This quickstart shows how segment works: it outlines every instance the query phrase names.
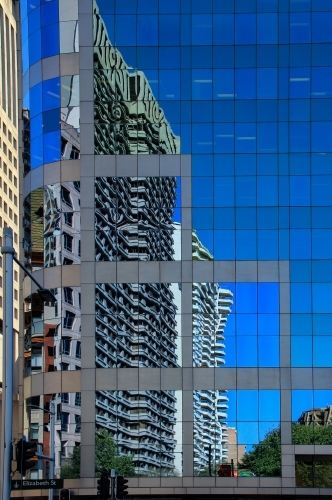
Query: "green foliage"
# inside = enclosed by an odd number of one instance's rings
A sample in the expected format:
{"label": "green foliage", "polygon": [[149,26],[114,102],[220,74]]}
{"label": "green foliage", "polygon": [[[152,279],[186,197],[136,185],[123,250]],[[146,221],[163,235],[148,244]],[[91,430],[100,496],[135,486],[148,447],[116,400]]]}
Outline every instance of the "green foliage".
{"label": "green foliage", "polygon": [[[98,471],[102,469],[105,470],[116,469],[118,474],[128,477],[132,477],[135,476],[135,469],[133,461],[133,455],[117,456],[117,448],[113,438],[108,433],[106,429],[102,429],[96,432],[95,445],[95,469]],[[71,455],[67,463],[62,465],[61,470],[61,478],[71,479],[80,477],[80,454],[81,450],[80,446],[75,446]]]}
{"label": "green foliage", "polygon": [[244,454],[242,461],[239,465],[239,469],[248,469],[253,472],[257,476],[280,476],[281,472],[281,457],[280,434],[280,427],[279,427],[268,432],[263,440],[258,444],[253,446],[252,450]]}
{"label": "green foliage", "polygon": [[332,426],[322,426],[317,424],[313,424],[306,426],[299,423],[292,423],[292,438],[293,444],[310,444],[323,445],[332,444]]}
{"label": "green foliage", "polygon": [[[250,470],[257,476],[280,476],[281,470],[280,426],[279,427],[268,432],[262,441],[258,444],[253,446],[253,449],[244,455],[242,461],[239,465],[239,469],[245,468]],[[332,426],[322,426],[315,424],[307,426],[297,423],[292,423],[292,440],[293,444],[310,444],[323,445],[332,444]],[[305,462],[297,462],[296,473],[299,483],[304,487],[311,487],[313,479],[312,471]],[[315,464],[315,481],[317,482],[319,477],[319,484],[328,483],[332,482],[332,465],[326,462],[321,464]]]}

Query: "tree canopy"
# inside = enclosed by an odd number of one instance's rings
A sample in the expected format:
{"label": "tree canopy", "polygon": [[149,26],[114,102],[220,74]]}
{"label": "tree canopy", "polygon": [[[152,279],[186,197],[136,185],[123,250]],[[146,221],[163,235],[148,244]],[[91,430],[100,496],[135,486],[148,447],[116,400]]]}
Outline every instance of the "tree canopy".
{"label": "tree canopy", "polygon": [[[100,429],[96,432],[95,443],[95,467],[96,471],[116,469],[117,473],[124,476],[129,477],[135,476],[135,468],[133,460],[133,455],[129,455],[117,456],[117,447],[115,442],[106,429]],[[80,478],[81,446],[75,446],[68,462],[61,466],[61,478]]]}

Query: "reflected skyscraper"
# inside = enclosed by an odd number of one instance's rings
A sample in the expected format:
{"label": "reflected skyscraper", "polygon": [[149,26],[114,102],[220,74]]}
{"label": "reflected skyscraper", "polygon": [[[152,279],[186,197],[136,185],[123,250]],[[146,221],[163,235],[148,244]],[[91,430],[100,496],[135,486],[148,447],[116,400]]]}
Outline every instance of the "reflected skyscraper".
{"label": "reflected skyscraper", "polygon": [[[96,492],[96,469],[115,469],[129,480],[129,493],[134,497],[212,495],[282,497],[296,499],[307,486],[312,497],[330,496],[330,426],[318,425],[332,403],[330,376],[332,341],[331,303],[332,286],[331,143],[331,5],[325,0],[198,1],[194,0],[19,0],[22,41],[22,161],[25,262],[45,287],[51,287],[59,300],[54,304],[40,302],[30,281],[24,278],[25,319],[22,394],[24,433],[49,448],[49,417],[42,412],[56,402],[56,474],[75,495],[93,496]],[[30,473],[45,478],[48,468]],[[300,425],[300,415],[311,425]]]}

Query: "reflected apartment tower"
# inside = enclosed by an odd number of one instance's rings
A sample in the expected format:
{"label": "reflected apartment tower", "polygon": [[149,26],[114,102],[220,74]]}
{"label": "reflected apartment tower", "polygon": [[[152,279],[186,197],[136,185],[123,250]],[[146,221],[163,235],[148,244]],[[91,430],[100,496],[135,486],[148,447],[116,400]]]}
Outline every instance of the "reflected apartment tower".
{"label": "reflected apartment tower", "polygon": [[[224,356],[225,356],[224,331],[233,300],[233,295],[231,291],[220,287],[218,283],[193,283],[193,351],[194,367],[219,367],[225,363]],[[228,436],[226,424],[228,403],[227,390],[203,390],[194,392],[194,465],[196,474],[208,467],[209,462],[217,464],[229,461],[227,448]],[[193,234],[193,259],[201,261],[213,259],[212,255],[199,239],[195,231]]]}
{"label": "reflected apartment tower", "polygon": [[[17,85],[16,21],[15,2],[7,0],[0,0],[0,132],[0,247],[2,243],[3,228],[10,227],[13,231],[13,244],[17,255],[19,255],[19,236],[20,226],[19,222],[18,159],[18,125],[17,108],[18,104]],[[13,320],[15,359],[17,358],[18,345],[19,315],[20,306],[19,301],[19,267],[14,263],[14,316]],[[0,394],[2,390],[2,342],[3,326],[2,322],[3,314],[3,284],[4,280],[2,255],[0,254],[0,385]],[[18,426],[18,372],[15,368],[14,377],[14,417],[13,428],[14,436],[17,436]],[[1,418],[1,400],[0,402],[0,420]]]}
{"label": "reflected apartment tower", "polygon": [[[127,283],[119,284],[105,283],[96,285],[96,367],[178,367],[177,338],[180,331],[175,317],[180,311],[180,292],[173,283]],[[114,48],[109,40],[105,26],[95,5],[94,37],[99,42],[94,54],[95,102],[95,154],[164,154],[179,153],[179,140],[172,131],[152,92],[144,73],[137,71],[131,72],[118,51]],[[96,209],[95,231],[96,237],[96,260],[102,261],[173,260],[180,243],[175,244],[177,231],[173,223],[177,181],[175,177],[152,177],[101,177],[96,179],[95,189]],[[97,413],[96,424],[109,430],[117,443],[118,455],[132,454],[136,472],[140,475],[151,474],[173,475],[175,467],[175,449],[176,399],[174,391],[98,391],[96,398]]]}

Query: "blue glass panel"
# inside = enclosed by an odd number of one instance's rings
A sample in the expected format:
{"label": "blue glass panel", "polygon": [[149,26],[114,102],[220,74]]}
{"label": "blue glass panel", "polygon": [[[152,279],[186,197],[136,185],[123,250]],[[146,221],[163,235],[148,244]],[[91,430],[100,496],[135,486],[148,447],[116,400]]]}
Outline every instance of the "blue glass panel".
{"label": "blue glass panel", "polygon": [[252,14],[237,14],[235,17],[235,40],[236,44],[242,44],[246,45],[251,44],[256,44],[256,15]]}
{"label": "blue glass panel", "polygon": [[278,205],[278,178],[275,176],[257,176],[257,204],[260,206],[271,206]]}
{"label": "blue glass panel", "polygon": [[275,336],[279,336],[279,315],[277,314],[258,314],[258,334],[262,336],[262,335]]}
{"label": "blue glass panel", "polygon": [[30,89],[30,114],[31,118],[41,113],[42,111],[42,86],[41,82]]}
{"label": "blue glass panel", "polygon": [[257,11],[260,12],[278,12],[278,0],[257,0]]}
{"label": "blue glass panel", "polygon": [[159,45],[171,45],[178,46],[180,43],[180,15],[159,15]]}
{"label": "blue glass panel", "polygon": [[208,13],[212,12],[212,0],[207,0],[203,2],[200,1],[202,0],[191,0],[191,11],[194,13],[204,13],[208,12]]}
{"label": "blue glass panel", "polygon": [[332,45],[331,43],[329,44],[315,44],[311,45],[312,53],[312,65],[315,66],[329,66],[332,54]]}
{"label": "blue glass panel", "polygon": [[43,127],[43,133],[46,134],[60,129],[60,110],[58,109],[54,109],[50,111],[48,111],[43,113],[42,117]]}
{"label": "blue glass panel", "polygon": [[[291,338],[291,365],[294,367],[311,367],[313,362],[312,355],[313,348],[312,343],[312,337],[306,336],[296,336]],[[296,420],[298,419],[303,410],[303,407],[300,413],[297,413]]]}
{"label": "blue glass panel", "polygon": [[258,208],[257,211],[257,227],[260,229],[277,229],[278,227],[278,209],[276,208],[269,208],[266,207],[262,208]]}
{"label": "blue glass panel", "polygon": [[[148,14],[146,13],[153,14],[158,13],[158,4],[159,3],[154,0],[137,0],[137,13],[144,14]],[[160,3],[160,12],[164,12],[165,9],[167,9],[167,5],[169,5],[169,9],[173,9],[172,8],[177,2],[177,0],[170,0],[170,2],[165,2],[164,0],[160,0],[159,5]],[[99,3],[100,0],[98,0],[98,5]],[[104,0],[102,1],[106,1],[108,0]]]}
{"label": "blue glass panel", "polygon": [[258,135],[257,148],[258,152],[263,153],[273,153],[277,152],[277,144],[278,136],[277,123],[257,123],[257,137]]}
{"label": "blue glass panel", "polygon": [[278,174],[278,156],[275,154],[258,154],[257,157],[257,173],[263,175],[273,175]]}
{"label": "blue glass panel", "polygon": [[44,163],[49,163],[57,161],[60,161],[61,157],[61,151],[60,147],[61,135],[59,129],[58,131],[49,133],[43,135],[44,160]]}
{"label": "blue glass panel", "polygon": [[310,100],[303,99],[299,100],[295,99],[296,100],[290,100],[289,103],[289,119],[292,121],[309,121],[310,119]]}
{"label": "blue glass panel", "polygon": [[213,209],[211,208],[193,208],[192,211],[192,223],[194,228],[197,229],[203,229],[207,230],[209,229],[213,229],[214,225],[213,224]]}
{"label": "blue glass panel", "polygon": [[192,181],[194,206],[201,207],[213,207],[213,177],[193,177]]}
{"label": "blue glass panel", "polygon": [[295,206],[310,206],[310,176],[290,176],[290,205]]}
{"label": "blue glass panel", "polygon": [[256,208],[252,208],[246,207],[244,208],[236,208],[236,228],[239,229],[256,229]]}
{"label": "blue glass panel", "polygon": [[[116,17],[115,28],[115,41],[118,46],[136,46],[136,29],[137,21],[135,15],[119,15]],[[141,66],[144,68],[146,66]]]}
{"label": "blue glass panel", "polygon": [[40,7],[37,7],[30,12],[28,16],[28,29],[29,35],[40,29],[40,25],[41,21],[40,16]]}
{"label": "blue glass panel", "polygon": [[230,154],[217,154],[215,155],[214,156],[214,174],[215,176],[228,175],[233,175],[234,173],[234,156]]}
{"label": "blue glass panel", "polygon": [[192,175],[197,176],[212,176],[213,174],[213,155],[193,155],[192,160]]}
{"label": "blue glass panel", "polygon": [[252,176],[238,176],[235,181],[236,183],[236,206],[256,206],[256,177]]}
{"label": "blue glass panel", "polygon": [[332,229],[312,229],[312,259],[332,259]]}
{"label": "blue glass panel", "polygon": [[311,251],[312,247],[311,242],[311,233],[310,229],[293,229],[290,233],[290,259],[311,259]]}
{"label": "blue glass panel", "polygon": [[192,46],[191,49],[191,57],[192,65],[191,63],[192,68],[212,68],[213,64],[213,51],[211,46]]}
{"label": "blue glass panel", "polygon": [[57,54],[60,52],[59,43],[59,24],[53,24],[48,26],[41,28],[41,42],[42,40],[41,49],[41,57],[46,58]]}
{"label": "blue glass panel", "polygon": [[41,37],[41,31],[39,30],[30,35],[29,38],[28,42],[29,58],[29,65],[33,65],[34,64],[41,59],[42,55],[42,51],[41,44],[42,44]]}
{"label": "blue glass panel", "polygon": [[242,68],[252,67],[256,67],[257,61],[257,51],[256,46],[252,45],[239,45],[235,47],[235,67]]}
{"label": "blue glass panel", "polygon": [[[180,0],[159,0],[159,12],[162,13],[179,13],[181,8],[181,4]],[[151,3],[156,4],[155,0],[150,0],[149,3]]]}
{"label": "blue glass panel", "polygon": [[275,367],[279,366],[279,337],[273,336],[269,337],[259,336],[258,339],[258,366],[263,367]]}
{"label": "blue glass panel", "polygon": [[274,260],[278,259],[278,230],[257,230],[257,256],[258,260]]}
{"label": "blue glass panel", "polygon": [[303,122],[292,122],[289,124],[290,140],[290,152],[310,152],[310,124]]}
{"label": "blue glass panel", "polygon": [[235,143],[236,153],[256,153],[256,138],[257,134],[256,129],[256,123],[239,123],[235,125],[235,136],[236,140]]}
{"label": "blue glass panel", "polygon": [[309,12],[301,12],[297,13],[290,13],[290,43],[309,43],[311,40],[311,16]]}
{"label": "blue glass panel", "polygon": [[235,225],[235,212],[234,208],[215,208],[214,211],[214,229],[234,229]]}
{"label": "blue glass panel", "polygon": [[290,68],[290,98],[310,98],[310,68]]}
{"label": "blue glass panel", "polygon": [[291,286],[291,312],[298,313],[307,313],[311,312],[312,307],[311,298],[311,283],[291,283],[290,288]]}
{"label": "blue glass panel", "polygon": [[256,155],[250,154],[236,154],[235,157],[235,170],[237,175],[255,175],[256,173]]}
{"label": "blue glass panel", "polygon": [[263,99],[276,99],[278,96],[278,72],[276,68],[257,68],[257,97]]}
{"label": "blue glass panel", "polygon": [[214,124],[214,151],[217,153],[230,153],[234,152],[235,145],[234,136],[234,124],[220,124],[216,123],[218,124]]}
{"label": "blue glass panel", "polygon": [[256,336],[257,334],[257,314],[242,314],[238,313],[236,316],[236,335],[239,336],[245,335]]}
{"label": "blue glass panel", "polygon": [[332,261],[330,260],[315,260],[313,261],[312,262],[312,280],[315,282],[332,282]]}
{"label": "blue glass panel", "polygon": [[137,8],[137,0],[126,0],[126,2],[123,2],[116,0],[115,5],[116,3],[116,12],[119,13],[123,14],[123,13],[127,14],[131,14],[136,12]]}
{"label": "blue glass panel", "polygon": [[310,314],[292,314],[291,317],[291,335],[310,336],[312,335],[312,315]]}
{"label": "blue glass panel", "polygon": [[211,123],[207,123],[197,124],[193,123],[192,128],[192,145],[193,153],[211,153],[213,150],[213,127]]}
{"label": "blue glass panel", "polygon": [[214,201],[213,205],[216,207],[219,206],[221,207],[234,206],[234,197],[235,193],[234,186],[234,177],[213,177],[214,187],[213,193],[214,195]]}
{"label": "blue glass panel", "polygon": [[215,14],[213,17],[213,44],[218,45],[225,45],[234,43],[234,15],[230,14],[222,14],[224,15]]}
{"label": "blue glass panel", "polygon": [[277,67],[278,65],[278,46],[276,45],[261,45],[257,46],[257,66],[260,67]]}
{"label": "blue glass panel", "polygon": [[258,283],[258,313],[275,313],[279,312],[279,287],[278,283]]}
{"label": "blue glass panel", "polygon": [[290,66],[297,67],[303,67],[311,65],[311,44],[294,44],[289,47]]}
{"label": "blue glass panel", "polygon": [[256,106],[256,101],[247,99],[249,100],[236,100],[235,103],[235,112],[236,122],[256,122],[256,113],[257,115]]}
{"label": "blue glass panel", "polygon": [[30,141],[30,151],[31,169],[37,168],[43,164],[43,137],[42,135]]}
{"label": "blue glass panel", "polygon": [[193,99],[198,100],[204,100],[212,98],[212,70],[204,69],[198,70],[200,69],[196,69],[192,71],[192,87]]}
{"label": "blue glass panel", "polygon": [[213,92],[214,98],[223,99],[234,99],[234,69],[218,69],[213,71]]}
{"label": "blue glass panel", "polygon": [[330,140],[332,131],[332,123],[326,122],[313,122],[311,125],[311,148],[313,152],[332,152],[332,141]]}
{"label": "blue glass panel", "polygon": [[241,260],[257,260],[257,244],[256,231],[252,230],[236,230],[236,259]]}
{"label": "blue glass panel", "polygon": [[271,14],[266,13],[262,14],[257,14],[257,42],[260,44],[273,44],[278,43],[278,14]]}
{"label": "blue glass panel", "polygon": [[137,15],[137,44],[140,46],[153,46],[158,45],[158,16],[154,15]]}
{"label": "blue glass panel", "polygon": [[[43,132],[42,114],[40,112],[40,114],[30,119],[30,139],[32,140],[36,138],[42,134]],[[58,120],[58,127],[59,125],[59,118]]]}
{"label": "blue glass panel", "polygon": [[313,334],[316,336],[332,335],[332,314],[313,314]]}
{"label": "blue glass panel", "polygon": [[180,70],[159,70],[159,95],[160,99],[165,99],[180,100]]}
{"label": "blue glass panel", "polygon": [[230,13],[234,12],[235,8],[235,0],[213,0],[213,12],[218,13]]}
{"label": "blue glass panel", "polygon": [[[214,248],[213,252],[215,260],[235,260],[235,230],[214,230]],[[229,345],[228,343],[227,352],[227,357],[228,355]],[[226,361],[229,363],[229,360]]]}
{"label": "blue glass panel", "polygon": [[252,99],[256,98],[256,69],[236,69],[235,73],[236,91],[236,97],[239,99]]}
{"label": "blue glass panel", "polygon": [[44,26],[52,24],[57,23],[59,19],[59,8],[58,1],[56,0],[52,0],[54,1],[48,1],[47,3],[43,3],[41,6],[41,25]]}
{"label": "blue glass panel", "polygon": [[56,108],[60,108],[60,78],[54,78],[53,79],[47,80],[43,82],[43,107],[44,111]]}
{"label": "blue glass panel", "polygon": [[[258,367],[258,356],[257,337],[252,337],[248,336],[248,337],[243,336],[237,338],[237,367]],[[238,421],[238,431],[241,424]],[[250,356],[248,356],[248,352],[250,352]]]}
{"label": "blue glass panel", "polygon": [[239,313],[253,313],[257,312],[257,283],[236,283],[236,288],[234,304],[233,309],[234,307],[234,312]]}
{"label": "blue glass panel", "polygon": [[297,421],[299,417],[305,409],[312,408],[314,407],[313,390],[292,390],[292,421]]}
{"label": "blue glass panel", "polygon": [[318,313],[327,313],[331,312],[331,301],[332,283],[312,283],[312,288],[313,312]]}
{"label": "blue glass panel", "polygon": [[332,32],[331,28],[332,22],[332,12],[312,12],[312,42],[332,42]]}
{"label": "blue glass panel", "polygon": [[213,106],[215,121],[226,122],[234,122],[234,101],[214,101],[214,108]]}
{"label": "blue glass panel", "polygon": [[295,208],[291,208],[290,211],[290,227],[299,229],[300,228],[310,228],[311,226],[311,212],[310,208],[297,207]]}
{"label": "blue glass panel", "polygon": [[210,45],[212,42],[212,14],[202,14],[198,15],[193,13],[192,18],[192,43],[195,45]]}
{"label": "blue glass panel", "polygon": [[256,100],[257,106],[257,121],[262,122],[277,122],[278,118],[278,102],[275,98],[275,100],[270,100],[265,99],[261,100]]}
{"label": "blue glass panel", "polygon": [[332,336],[318,336],[313,338],[313,367],[330,367],[332,363],[331,355],[332,349]]}
{"label": "blue glass panel", "polygon": [[[243,421],[258,421],[258,411],[259,406],[258,401],[258,394],[259,394],[257,390],[238,390],[237,393],[237,406],[238,412],[237,419]],[[248,412],[242,412],[243,408],[248,408]]]}
{"label": "blue glass panel", "polygon": [[214,67],[217,68],[234,68],[234,47],[232,46],[214,46],[213,49],[213,53]]}

